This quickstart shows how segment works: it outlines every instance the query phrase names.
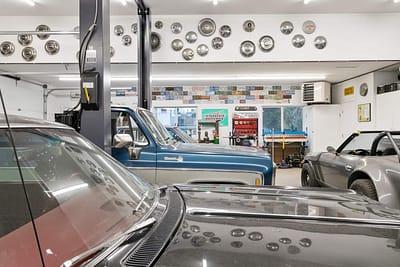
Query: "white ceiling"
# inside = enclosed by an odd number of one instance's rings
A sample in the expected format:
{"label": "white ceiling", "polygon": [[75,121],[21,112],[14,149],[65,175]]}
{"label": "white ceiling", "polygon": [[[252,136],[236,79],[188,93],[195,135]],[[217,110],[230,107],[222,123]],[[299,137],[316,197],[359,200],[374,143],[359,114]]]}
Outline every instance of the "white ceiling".
{"label": "white ceiling", "polygon": [[[277,80],[255,81],[230,81],[223,78],[225,77],[246,76],[267,77],[273,75],[300,75],[315,74],[327,76],[325,80],[330,82],[335,83],[390,66],[397,65],[390,70],[397,70],[399,62],[387,61],[366,61],[360,62],[292,62],[270,63],[188,63],[171,63],[153,64],[152,73],[153,77],[207,77],[212,73],[213,77],[220,77],[221,79],[217,81],[198,81],[194,82],[188,81],[153,81],[153,86],[162,85],[166,86],[183,85],[221,85],[234,85],[247,84],[260,85],[277,83],[281,84],[283,83],[298,84],[309,80],[299,79],[287,81]],[[77,77],[79,72],[76,64],[0,64],[0,74],[8,74],[15,75],[24,79],[42,84],[48,84],[49,88],[79,88],[79,81],[60,81],[58,77],[69,75]],[[137,64],[112,64],[111,68],[112,72],[112,77],[137,77]],[[130,87],[137,82],[130,80],[128,81],[112,81],[112,87]]]}
{"label": "white ceiling", "polygon": [[[400,3],[394,3],[393,0],[311,0],[309,4],[304,5],[302,0],[219,0],[219,4],[214,6],[211,0],[143,0],[150,7],[152,14],[163,15],[188,14],[263,14],[328,13],[377,13],[400,12]],[[33,7],[27,4],[27,0],[0,0],[1,5],[0,16],[63,16],[79,15],[79,0],[34,0],[36,4]],[[111,15],[137,15],[135,0],[127,0],[127,5],[123,6],[120,0],[110,0]]]}
{"label": "white ceiling", "polygon": [[[185,14],[267,14],[312,13],[373,13],[400,12],[400,3],[395,4],[392,0],[312,0],[308,5],[304,5],[302,0],[220,0],[218,5],[214,6],[211,0],[143,0],[151,8],[152,14],[162,15]],[[183,63],[153,64],[153,77],[162,76],[209,76],[211,72],[213,76],[263,76],[277,74],[317,74],[326,76],[326,80],[335,83],[391,65],[396,62],[388,61],[368,61],[366,62],[301,62],[263,63],[259,62],[253,63]],[[79,82],[59,81],[59,75],[78,75],[77,64],[0,64],[0,73],[14,75],[43,84],[48,84],[50,88],[79,87]],[[79,16],[79,0],[34,0],[37,4],[32,7],[27,4],[27,0],[0,0],[1,7],[0,16]],[[137,9],[134,0],[128,0],[127,6],[122,6],[121,0],[111,0],[111,15],[129,15],[136,16]],[[136,64],[112,64],[112,73],[113,77],[136,77]],[[127,87],[133,85],[134,81],[114,82],[112,83],[112,87]],[[154,82],[153,85],[185,85],[191,82]],[[212,84],[232,84],[232,81],[225,81],[222,77],[221,81],[213,81]],[[282,81],[270,80],[266,82],[253,82],[260,84],[269,84]],[[291,83],[301,83],[305,80],[292,80]],[[210,84],[209,82],[196,82],[197,85]]]}

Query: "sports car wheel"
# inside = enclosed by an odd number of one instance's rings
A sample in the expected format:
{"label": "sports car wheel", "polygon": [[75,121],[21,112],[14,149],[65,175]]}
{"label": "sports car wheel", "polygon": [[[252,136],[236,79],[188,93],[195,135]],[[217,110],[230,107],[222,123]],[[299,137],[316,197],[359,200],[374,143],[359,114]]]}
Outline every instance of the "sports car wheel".
{"label": "sports car wheel", "polygon": [[301,182],[302,186],[313,187],[319,187],[319,183],[316,180],[314,173],[310,164],[309,163],[305,163],[302,168],[301,175]]}
{"label": "sports car wheel", "polygon": [[358,193],[366,196],[374,200],[378,201],[378,198],[376,190],[374,185],[372,181],[368,179],[358,179],[354,181],[353,182],[350,186],[350,188]]}

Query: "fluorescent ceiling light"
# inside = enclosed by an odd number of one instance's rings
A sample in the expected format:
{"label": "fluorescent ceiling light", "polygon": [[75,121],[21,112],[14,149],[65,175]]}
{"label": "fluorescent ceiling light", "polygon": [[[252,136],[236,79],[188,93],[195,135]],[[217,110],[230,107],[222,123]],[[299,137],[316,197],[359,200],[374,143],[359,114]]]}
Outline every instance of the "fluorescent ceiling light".
{"label": "fluorescent ceiling light", "polygon": [[[284,80],[325,80],[326,76],[322,74],[294,74],[296,75],[288,74],[263,74],[265,75],[253,76],[174,76],[158,76],[152,77],[152,81],[266,81],[273,80],[277,81]],[[114,81],[138,81],[138,77],[112,77],[111,80]],[[79,76],[60,76],[59,79],[61,81],[78,81],[80,80]]]}
{"label": "fluorescent ceiling light", "polygon": [[26,0],[26,3],[30,5],[31,6],[35,6],[35,2],[32,0]]}
{"label": "fluorescent ceiling light", "polygon": [[80,81],[80,77],[78,76],[60,76],[59,79],[61,81]]}

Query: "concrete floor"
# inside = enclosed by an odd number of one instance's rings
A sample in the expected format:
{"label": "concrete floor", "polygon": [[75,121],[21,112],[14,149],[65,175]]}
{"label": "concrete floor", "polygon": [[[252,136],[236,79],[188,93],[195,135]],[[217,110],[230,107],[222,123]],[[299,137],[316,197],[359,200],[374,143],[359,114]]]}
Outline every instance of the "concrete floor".
{"label": "concrete floor", "polygon": [[276,185],[296,186],[301,186],[300,173],[301,175],[301,168],[297,168],[281,169],[278,168],[276,174]]}

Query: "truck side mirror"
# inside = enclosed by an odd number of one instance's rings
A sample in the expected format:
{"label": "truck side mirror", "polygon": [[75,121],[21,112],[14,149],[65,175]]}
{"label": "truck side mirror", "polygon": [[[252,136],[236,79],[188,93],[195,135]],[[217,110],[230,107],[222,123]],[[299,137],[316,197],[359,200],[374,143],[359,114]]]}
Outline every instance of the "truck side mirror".
{"label": "truck side mirror", "polygon": [[136,160],[139,158],[141,150],[142,149],[138,147],[134,147],[134,142],[132,136],[128,134],[116,134],[114,137],[114,141],[113,141],[115,149],[116,148],[124,148],[128,150],[130,159],[135,160]]}
{"label": "truck side mirror", "polygon": [[133,138],[128,134],[115,134],[113,140],[114,147],[118,148],[122,148],[124,147],[128,148],[133,145]]}
{"label": "truck side mirror", "polygon": [[331,153],[336,153],[336,149],[334,147],[330,146],[328,146],[327,149],[328,152]]}

